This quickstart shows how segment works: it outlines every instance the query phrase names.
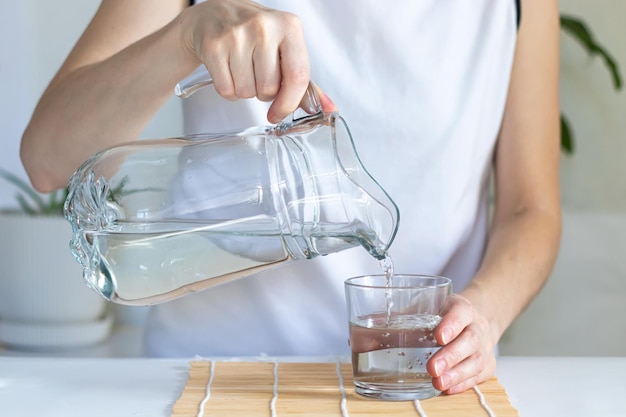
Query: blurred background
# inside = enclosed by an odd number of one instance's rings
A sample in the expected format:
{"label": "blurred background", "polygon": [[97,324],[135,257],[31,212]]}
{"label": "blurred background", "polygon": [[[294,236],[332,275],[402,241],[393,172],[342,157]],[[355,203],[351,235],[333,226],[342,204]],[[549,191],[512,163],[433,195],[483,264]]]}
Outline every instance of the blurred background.
{"label": "blurred background", "polygon": [[[561,169],[562,198],[564,209],[564,233],[561,251],[553,275],[541,294],[507,332],[501,343],[501,355],[553,355],[622,356],[626,354],[626,168],[626,93],[615,89],[611,76],[601,58],[591,57],[571,35],[561,32],[561,111],[569,120],[574,142],[573,154],[563,153]],[[26,177],[18,156],[20,138],[39,97],[98,6],[98,0],[60,0],[53,2],[26,1],[2,2],[0,6],[0,134],[0,167],[22,178]],[[626,2],[622,0],[560,0],[562,14],[582,19],[598,41],[614,57],[623,73],[626,68],[626,26],[622,23],[626,15]],[[114,316],[113,330],[101,342],[91,346],[73,347],[74,350],[52,349],[55,354],[134,356],[140,353],[140,328],[146,310],[142,308],[124,308],[108,305],[104,308]],[[173,97],[144,130],[142,138],[177,136],[183,133],[179,98]],[[0,179],[0,209],[17,208],[15,187]],[[3,346],[0,341],[0,354],[29,354],[43,350],[30,347]],[[0,323],[2,323],[2,291],[9,291],[1,284],[14,279],[14,272],[0,272]],[[0,229],[3,250],[17,239],[6,230]],[[47,263],[46,253],[40,253],[39,259],[30,259],[34,263]],[[71,270],[75,280],[80,280],[80,268]],[[60,248],[66,252],[68,237]]]}

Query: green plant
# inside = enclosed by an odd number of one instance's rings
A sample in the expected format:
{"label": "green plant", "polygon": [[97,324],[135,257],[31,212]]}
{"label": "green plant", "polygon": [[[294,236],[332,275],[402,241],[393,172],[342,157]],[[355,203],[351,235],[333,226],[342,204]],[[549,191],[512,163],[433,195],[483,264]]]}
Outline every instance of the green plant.
{"label": "green plant", "polygon": [[[616,91],[622,90],[622,79],[617,63],[610,53],[605,48],[599,44],[585,23],[580,19],[565,15],[560,15],[561,29],[570,35],[582,45],[591,56],[598,56],[602,58],[612,78],[613,86]],[[572,154],[574,151],[574,140],[572,130],[568,119],[561,113],[561,148],[565,154]]]}
{"label": "green plant", "polygon": [[23,192],[16,195],[16,199],[22,212],[29,215],[56,216],[62,216],[64,203],[68,193],[68,188],[60,189],[48,194],[41,194],[36,191],[25,181],[13,174],[0,168],[0,176]]}
{"label": "green plant", "polygon": [[[22,194],[16,194],[16,199],[22,212],[29,215],[54,216],[58,215],[63,217],[64,211],[64,205],[69,193],[69,188],[60,189],[48,194],[41,194],[34,190],[28,183],[17,176],[1,168],[0,169],[0,177],[11,183],[16,187],[21,190]],[[121,205],[120,201],[122,197],[139,192],[146,191],[155,191],[159,192],[164,190],[157,188],[129,189],[125,189],[129,179],[126,175],[119,183],[116,187],[108,190],[107,198],[111,202]]]}

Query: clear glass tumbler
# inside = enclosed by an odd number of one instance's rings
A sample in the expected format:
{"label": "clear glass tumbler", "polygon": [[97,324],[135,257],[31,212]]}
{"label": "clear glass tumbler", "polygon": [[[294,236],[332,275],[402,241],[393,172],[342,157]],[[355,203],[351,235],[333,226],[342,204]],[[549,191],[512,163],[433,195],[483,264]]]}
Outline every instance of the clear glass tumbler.
{"label": "clear glass tumbler", "polygon": [[441,348],[434,336],[434,330],[439,323],[452,291],[452,284],[450,278],[422,275],[394,275],[389,278],[385,275],[371,275],[347,279],[345,285],[350,334],[350,342],[355,390],[359,395],[386,400],[411,400],[431,398],[441,393],[432,386],[432,378],[426,369],[426,362]]}

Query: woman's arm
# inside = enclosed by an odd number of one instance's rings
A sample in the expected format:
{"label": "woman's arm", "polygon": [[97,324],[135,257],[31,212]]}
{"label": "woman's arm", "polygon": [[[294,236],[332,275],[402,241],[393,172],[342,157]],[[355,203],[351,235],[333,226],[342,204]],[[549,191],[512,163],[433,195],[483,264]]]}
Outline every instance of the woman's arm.
{"label": "woman's arm", "polygon": [[[552,271],[559,247],[561,228],[561,214],[559,180],[560,134],[558,81],[559,41],[558,10],[557,1],[527,0],[522,2],[526,23],[520,30],[520,39],[515,58],[515,64],[506,111],[495,157],[495,210],[486,255],[480,270],[465,294],[490,317],[495,336],[499,338],[505,330],[532,300],[542,287]],[[480,294],[490,294],[486,298]],[[490,288],[483,292],[482,287]]]}
{"label": "woman's arm", "polygon": [[559,61],[559,12],[556,0],[522,0],[523,17],[519,33],[505,113],[495,155],[495,210],[486,253],[480,269],[468,287],[455,300],[450,311],[443,319],[438,329],[438,340],[446,345],[429,364],[436,386],[449,393],[461,392],[489,378],[495,370],[494,347],[506,329],[540,290],[551,273],[558,251],[561,228],[561,214],[558,175],[559,152],[559,97],[558,93]]}
{"label": "woman's arm", "polygon": [[122,0],[104,0],[91,22],[43,94],[23,135],[21,146],[21,159],[35,188],[44,192],[65,186],[72,172],[90,155],[108,146],[135,138],[171,93],[173,85],[193,69],[193,64],[180,65],[184,57],[176,36],[171,30],[160,30],[176,17],[183,7],[183,0],[142,0],[129,2]]}
{"label": "woman's arm", "polygon": [[136,138],[156,112],[172,94],[175,85],[203,62],[212,74],[217,92],[229,99],[257,97],[263,100],[274,100],[267,117],[277,122],[297,107],[309,82],[308,56],[299,20],[294,15],[265,8],[253,2],[244,0],[210,0],[192,7],[182,0],[104,0],[91,22],[42,96],[24,133],[21,146],[22,161],[35,188],[43,192],[64,187],[74,170],[88,157],[101,149]]}

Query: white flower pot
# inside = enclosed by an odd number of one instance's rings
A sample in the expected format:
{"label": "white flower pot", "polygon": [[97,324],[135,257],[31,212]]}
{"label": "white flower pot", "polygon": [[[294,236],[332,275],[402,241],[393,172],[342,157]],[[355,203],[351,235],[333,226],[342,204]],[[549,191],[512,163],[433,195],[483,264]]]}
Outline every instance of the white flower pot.
{"label": "white flower pot", "polygon": [[72,232],[69,223],[61,217],[32,217],[18,214],[0,213],[0,343],[15,349],[58,349],[98,343],[108,337],[112,324],[112,316],[107,313],[105,300],[88,288],[82,278],[82,269],[72,256],[69,247]]}

